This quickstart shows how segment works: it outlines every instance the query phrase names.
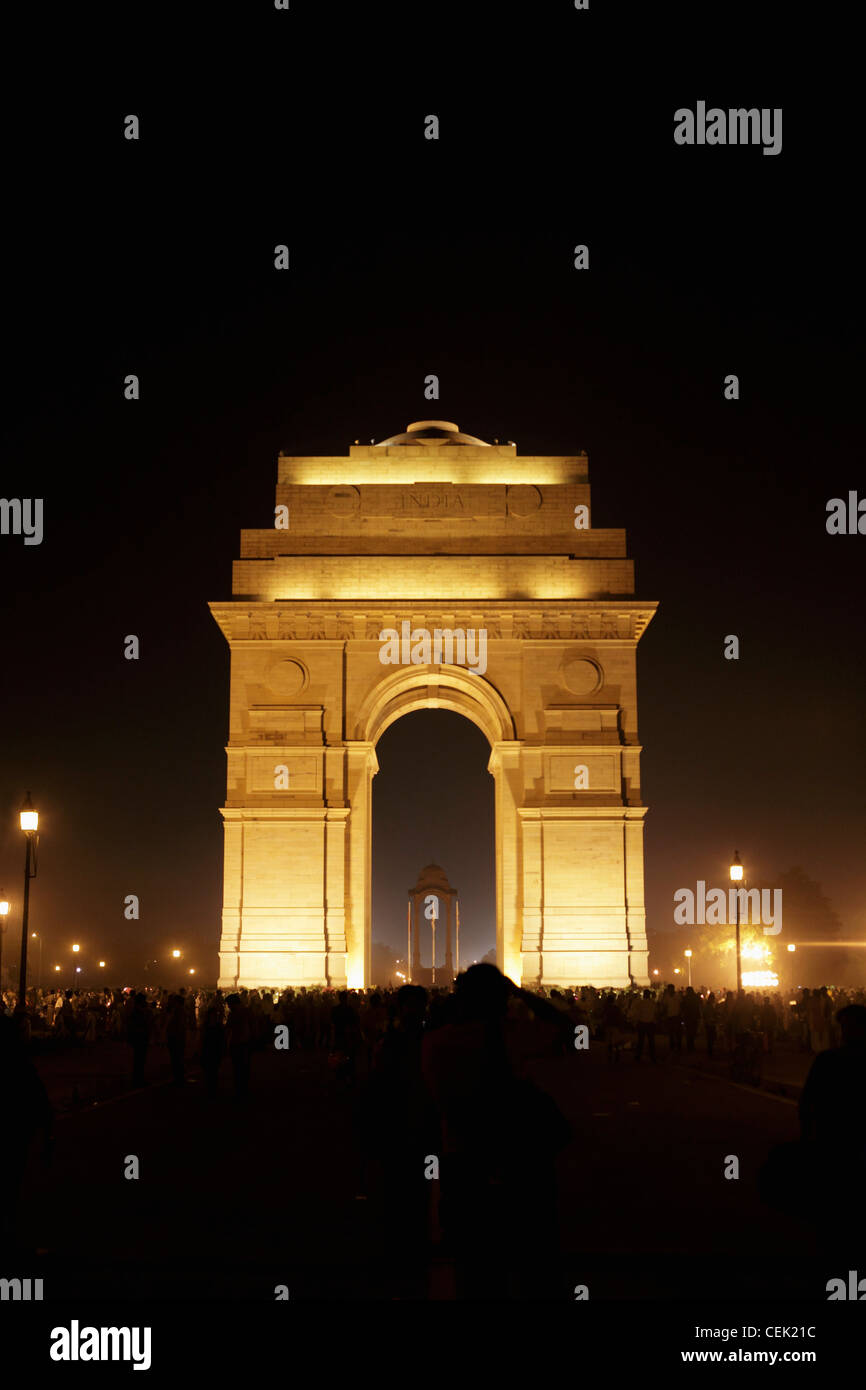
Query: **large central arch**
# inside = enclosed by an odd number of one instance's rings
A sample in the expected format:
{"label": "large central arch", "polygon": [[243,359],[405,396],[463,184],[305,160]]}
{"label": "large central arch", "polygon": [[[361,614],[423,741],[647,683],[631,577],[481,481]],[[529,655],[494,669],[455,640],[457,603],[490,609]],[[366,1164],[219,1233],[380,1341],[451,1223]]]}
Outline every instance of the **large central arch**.
{"label": "large central arch", "polygon": [[[489,767],[495,781],[497,949],[500,966],[524,984],[622,984],[647,980],[643,871],[643,826],[636,710],[636,645],[656,606],[635,601],[624,533],[591,528],[586,456],[519,458],[514,445],[489,446],[444,422],[423,422],[379,445],[351,448],[348,458],[280,458],[274,529],[242,532],[242,559],[235,564],[232,601],[210,605],[231,647],[231,707],[225,823],[225,862],[220,987],[368,983],[371,951],[372,789],[378,740],[393,721],[418,708],[449,708],[474,722],[491,744]],[[416,663],[417,650],[402,642],[396,657],[382,638],[397,632],[455,634],[450,660]],[[456,633],[484,639],[484,660],[470,670]]]}
{"label": "large central arch", "polygon": [[[515,806],[505,787],[500,795],[501,752],[518,746],[513,717],[497,690],[481,676],[455,666],[421,665],[401,668],[382,678],[371,690],[358,712],[358,745],[372,751],[364,765],[369,769],[367,782],[359,778],[353,795],[351,820],[355,828],[357,856],[362,857],[365,837],[372,844],[372,821],[366,824],[366,817],[372,815],[372,779],[378,769],[375,748],[386,729],[404,715],[420,709],[446,709],[467,717],[485,736],[492,749],[488,767],[495,781],[496,947],[498,965],[515,980],[520,979],[520,934],[516,911],[503,905],[503,864],[509,860],[509,848],[516,843]],[[369,981],[372,928],[372,869],[365,882],[364,978]],[[355,961],[350,957],[350,976]]]}

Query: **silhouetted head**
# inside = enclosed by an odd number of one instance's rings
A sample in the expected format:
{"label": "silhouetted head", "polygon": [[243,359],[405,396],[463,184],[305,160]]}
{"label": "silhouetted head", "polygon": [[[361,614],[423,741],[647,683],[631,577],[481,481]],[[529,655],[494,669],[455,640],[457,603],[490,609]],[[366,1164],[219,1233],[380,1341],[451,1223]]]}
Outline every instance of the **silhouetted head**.
{"label": "silhouetted head", "polygon": [[510,981],[492,964],[483,962],[472,966],[458,977],[455,987],[455,995],[458,1002],[460,1017],[466,1020],[496,1020],[504,1017],[512,987]]}
{"label": "silhouetted head", "polygon": [[397,1016],[402,1026],[409,1027],[419,1027],[423,1024],[427,1007],[427,992],[423,987],[411,984],[404,984],[397,992],[396,996]]}
{"label": "silhouetted head", "polygon": [[840,1026],[843,1045],[861,1045],[866,1044],[866,1006],[854,1004],[845,1007],[837,1012],[836,1019]]}
{"label": "silhouetted head", "polygon": [[646,999],[651,1000],[653,996],[652,997],[652,992],[649,988],[645,988],[643,992],[643,998]]}

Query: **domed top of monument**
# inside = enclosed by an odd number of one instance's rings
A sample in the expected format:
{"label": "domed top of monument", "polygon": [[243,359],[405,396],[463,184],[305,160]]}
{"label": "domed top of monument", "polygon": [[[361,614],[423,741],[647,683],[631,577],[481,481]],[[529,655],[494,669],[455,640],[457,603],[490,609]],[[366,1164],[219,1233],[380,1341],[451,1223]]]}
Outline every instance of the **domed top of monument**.
{"label": "domed top of monument", "polygon": [[455,423],[439,420],[428,420],[409,423],[404,433],[397,434],[378,442],[377,447],[401,445],[430,446],[468,445],[479,447],[490,447],[487,442],[470,435],[461,432]]}
{"label": "domed top of monument", "polygon": [[447,875],[440,865],[431,863],[424,867],[420,872],[414,888],[408,891],[413,892],[418,892],[426,890],[437,890],[447,893],[456,891],[450,885]]}

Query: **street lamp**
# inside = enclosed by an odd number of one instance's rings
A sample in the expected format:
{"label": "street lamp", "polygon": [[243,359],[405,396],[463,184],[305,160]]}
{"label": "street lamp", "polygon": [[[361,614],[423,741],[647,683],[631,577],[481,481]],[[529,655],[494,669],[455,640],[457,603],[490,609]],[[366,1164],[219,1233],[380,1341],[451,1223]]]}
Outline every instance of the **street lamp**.
{"label": "street lamp", "polygon": [[34,810],[29,791],[20,811],[20,827],[25,836],[25,859],[21,954],[18,1000],[15,1011],[24,1014],[26,1010],[26,988],[27,952],[29,917],[29,898],[30,880],[36,876],[37,870],[36,850],[38,845],[38,812]]}
{"label": "street lamp", "polygon": [[6,926],[6,918],[10,910],[10,903],[6,900],[4,895],[0,894],[0,994],[2,994],[2,956],[3,938],[5,934]]}
{"label": "street lamp", "polygon": [[[72,953],[80,953],[80,944],[73,944],[72,949]],[[73,965],[73,975],[72,984],[75,985],[75,975],[80,968]]]}
{"label": "street lamp", "polygon": [[787,950],[791,955],[791,988],[793,991],[794,985],[794,960],[793,956],[796,951],[796,943],[789,943],[787,946]]}
{"label": "street lamp", "polygon": [[[738,994],[742,988],[741,949],[740,918],[740,900],[739,889],[736,893],[736,983]],[[735,851],[734,860],[730,867],[730,878],[732,882],[741,882],[743,878],[743,866],[740,860],[738,851]]]}
{"label": "street lamp", "polygon": [[173,949],[171,954],[173,958],[178,959],[181,955],[181,951],[177,949]]}
{"label": "street lamp", "polygon": [[686,949],[684,953],[685,956],[688,960],[688,983],[691,987],[691,959],[693,954],[691,949]]}

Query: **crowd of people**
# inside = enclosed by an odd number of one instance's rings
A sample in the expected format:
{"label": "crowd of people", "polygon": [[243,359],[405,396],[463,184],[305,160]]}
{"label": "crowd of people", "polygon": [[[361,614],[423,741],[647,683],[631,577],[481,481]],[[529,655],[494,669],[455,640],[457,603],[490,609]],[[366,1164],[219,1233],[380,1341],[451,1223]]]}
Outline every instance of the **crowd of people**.
{"label": "crowd of people", "polygon": [[[348,991],[317,987],[278,990],[256,989],[227,992],[201,989],[28,990],[24,1026],[28,1036],[90,1046],[106,1038],[129,1042],[135,1053],[152,1044],[167,1044],[177,1066],[189,1053],[222,1055],[240,1040],[254,1050],[281,1023],[289,1028],[292,1047],[372,1057],[392,1021],[399,992],[391,987]],[[586,1024],[593,1039],[606,1041],[612,1059],[629,1050],[637,1061],[656,1058],[656,1039],[665,1037],[670,1051],[733,1051],[737,1037],[747,1033],[759,1037],[766,1052],[783,1047],[818,1053],[840,1044],[841,1036],[835,1014],[849,1003],[866,1004],[866,989],[806,988],[774,993],[700,989],[663,984],[652,988],[604,989],[586,986],[569,989],[543,988],[527,991],[548,1002],[567,1046],[577,1025]],[[425,1025],[429,1030],[447,1019],[453,996],[449,988],[428,989]],[[0,1014],[15,1015],[18,995],[10,990],[0,996]],[[521,1006],[512,998],[509,1008],[519,1014]]]}
{"label": "crowd of people", "polygon": [[[23,1012],[12,992],[1,997],[0,1034],[16,1111],[29,1114],[3,1164],[12,1191],[20,1184],[29,1132],[51,1129],[51,1106],[31,1058],[38,1048],[96,1048],[114,1040],[129,1045],[133,1086],[143,1086],[149,1048],[160,1042],[169,1052],[173,1084],[184,1086],[191,1063],[201,1067],[209,1096],[218,1094],[221,1063],[230,1060],[236,1099],[248,1100],[253,1054],[275,1044],[279,1031],[292,1052],[326,1052],[335,1087],[350,1096],[362,1162],[361,1196],[374,1192],[401,1293],[421,1294],[428,1271],[431,1161],[440,1180],[436,1221],[454,1258],[458,1297],[506,1296],[515,1281],[557,1269],[552,1245],[556,1238],[556,1155],[571,1139],[570,1126],[551,1095],[532,1078],[532,1059],[573,1057],[580,1033],[605,1045],[611,1067],[629,1050],[635,1064],[656,1060],[657,1034],[666,1039],[663,1057],[699,1048],[733,1054],[747,1036],[767,1050],[783,1047],[815,1053],[801,1103],[802,1144],[784,1146],[768,1165],[767,1201],[794,1203],[807,1175],[839,1170],[839,1135],[846,1164],[866,1140],[861,1106],[851,1104],[866,1075],[866,990],[807,989],[771,994],[661,987],[621,989],[520,989],[491,965],[479,964],[460,974],[452,987],[429,990],[410,983],[394,989],[189,990],[29,991]],[[503,1211],[531,1191],[531,1210],[516,1231],[503,1221]],[[832,1189],[848,1194],[862,1177],[859,1167]]]}

